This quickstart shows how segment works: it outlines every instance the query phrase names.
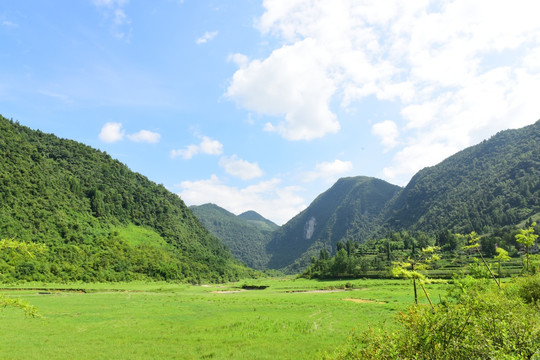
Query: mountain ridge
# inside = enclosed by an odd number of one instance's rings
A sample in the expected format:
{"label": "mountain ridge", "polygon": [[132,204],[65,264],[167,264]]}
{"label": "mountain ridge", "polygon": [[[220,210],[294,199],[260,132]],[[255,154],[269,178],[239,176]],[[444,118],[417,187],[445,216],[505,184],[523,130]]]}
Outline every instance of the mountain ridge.
{"label": "mountain ridge", "polygon": [[[382,237],[391,232],[404,230],[423,231],[433,234],[439,231],[447,230],[458,233],[467,233],[474,230],[481,233],[496,227],[518,223],[540,212],[540,120],[524,128],[501,131],[490,138],[456,153],[436,165],[422,169],[414,175],[408,184],[403,188],[387,183],[396,190],[391,196],[378,197],[384,208],[375,208],[376,217],[357,217],[367,194],[360,192],[336,191],[352,181],[365,182],[366,177],[340,178],[331,188],[321,194],[302,212],[286,223],[275,233],[266,250],[272,256],[268,266],[296,273],[307,265],[310,257],[318,255],[318,251],[325,249],[331,253],[335,252],[337,242],[351,240],[357,242],[363,242],[371,238]],[[326,208],[326,216],[313,218],[308,215],[318,208]],[[311,237],[302,236],[308,229],[312,229]],[[374,182],[383,180],[371,178]]]}
{"label": "mountain ridge", "polygon": [[[247,275],[251,271],[243,268],[217,238],[212,236],[178,196],[140,174],[132,172],[127,166],[112,158],[107,154],[83,144],[31,129],[0,116],[0,237],[42,243],[50,250],[42,257],[12,265],[5,256],[0,256],[0,272],[5,279],[111,281],[147,278],[192,282],[209,281],[223,281]],[[139,244],[135,239],[139,236],[154,240]]]}
{"label": "mountain ridge", "polygon": [[190,206],[190,208],[208,230],[228,247],[235,258],[253,268],[258,269],[266,269],[269,258],[265,250],[265,246],[269,240],[271,234],[278,226],[254,211],[250,211],[237,216],[229,211],[214,204],[209,203],[197,206]]}

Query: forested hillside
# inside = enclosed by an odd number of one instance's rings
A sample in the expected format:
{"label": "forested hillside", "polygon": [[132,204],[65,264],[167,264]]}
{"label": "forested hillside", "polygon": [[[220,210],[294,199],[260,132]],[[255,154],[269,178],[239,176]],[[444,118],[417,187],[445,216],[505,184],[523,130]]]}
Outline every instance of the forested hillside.
{"label": "forested hillside", "polygon": [[361,177],[342,178],[328,190],[316,198],[309,207],[284,225],[274,233],[272,240],[267,246],[267,250],[272,256],[268,266],[272,268],[279,268],[288,267],[287,271],[296,272],[309,264],[311,256],[318,254],[321,249],[326,249],[331,252],[335,249],[339,241],[363,241],[370,235],[377,231],[378,226],[376,220],[385,205],[401,188],[378,179],[359,176]]}
{"label": "forested hillside", "polygon": [[276,230],[280,227],[273,222],[265,218],[256,212],[251,210],[238,215],[238,218],[244,219],[251,224],[257,227],[263,231],[272,231]]}
{"label": "forested hillside", "polygon": [[269,257],[264,246],[269,242],[271,234],[278,226],[272,222],[264,218],[256,212],[252,211],[241,214],[237,216],[218,206],[213,204],[205,204],[200,206],[191,206],[190,208],[199,218],[205,227],[214,235],[223,241],[223,243],[229,247],[234,257],[239,260],[256,269],[265,269],[268,263]]}
{"label": "forested hillside", "polygon": [[336,253],[339,240],[344,244],[349,242],[360,243],[373,239],[381,239],[389,233],[404,231],[422,232],[434,239],[439,234],[477,232],[481,234],[497,231],[504,226],[517,224],[540,213],[540,120],[534,124],[521,129],[503,131],[475,146],[470,147],[450,157],[439,164],[419,171],[403,189],[380,180],[362,177],[341,179],[330,189],[321,195],[304,211],[284,225],[274,235],[266,249],[272,257],[268,266],[292,272],[305,268],[311,256],[320,256],[320,249],[326,249],[330,255]]}
{"label": "forested hillside", "polygon": [[221,242],[207,231],[179,197],[141,175],[130,171],[128,167],[104,153],[79,143],[27,128],[0,116],[0,238],[12,238],[46,244],[48,251],[32,260],[13,264],[7,262],[5,257],[0,260],[0,272],[5,279],[18,278],[42,280],[127,280],[135,278],[173,279],[190,282],[227,280],[246,275],[249,270],[238,264]]}
{"label": "forested hillside", "polygon": [[452,156],[435,166],[423,169],[417,173],[403,190],[388,206],[383,216],[386,227],[393,231],[411,229],[431,232],[443,230],[448,230],[458,233],[467,233],[474,230],[479,233],[487,232],[496,227],[518,223],[540,211],[540,120],[534,124],[520,129],[503,131],[475,146],[470,147]]}

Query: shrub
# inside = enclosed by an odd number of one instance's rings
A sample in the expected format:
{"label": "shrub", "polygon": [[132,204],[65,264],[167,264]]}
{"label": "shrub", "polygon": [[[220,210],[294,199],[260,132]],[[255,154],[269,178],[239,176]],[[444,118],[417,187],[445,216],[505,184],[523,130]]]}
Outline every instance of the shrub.
{"label": "shrub", "polygon": [[[527,304],[514,292],[506,292],[491,288],[487,290],[467,292],[468,296],[461,296],[458,301],[439,304],[435,307],[435,311],[425,306],[412,306],[409,310],[398,317],[399,327],[397,331],[382,331],[370,330],[361,334],[354,334],[346,345],[332,357],[338,359],[530,359],[539,355],[540,343],[540,307],[536,304]],[[527,286],[516,285],[518,289],[538,289],[528,284],[538,284],[534,281],[527,281]]]}

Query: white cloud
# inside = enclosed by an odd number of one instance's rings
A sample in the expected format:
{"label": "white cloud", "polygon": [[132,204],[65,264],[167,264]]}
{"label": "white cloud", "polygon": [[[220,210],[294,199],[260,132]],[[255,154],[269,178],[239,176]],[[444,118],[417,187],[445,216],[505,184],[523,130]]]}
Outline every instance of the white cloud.
{"label": "white cloud", "polygon": [[160,140],[160,134],[155,132],[153,132],[146,130],[142,130],[138,132],[133,134],[127,135],[128,138],[132,141],[137,142],[158,143]]}
{"label": "white cloud", "polygon": [[[110,143],[117,142],[123,140],[125,135],[125,131],[122,127],[122,123],[110,122],[103,126],[99,135],[100,140]],[[139,142],[156,143],[160,141],[160,134],[146,130],[140,130],[139,132],[132,134],[128,134],[127,137],[130,141]]]}
{"label": "white cloud", "polygon": [[214,32],[207,32],[201,37],[196,40],[197,45],[198,44],[202,44],[206,43],[214,38],[218,35],[218,32],[216,31],[212,31]]}
{"label": "white cloud", "polygon": [[329,103],[335,90],[334,80],[325,73],[325,59],[327,55],[310,39],[306,39],[291,46],[286,46],[274,51],[265,61],[253,60],[247,65],[239,69],[234,75],[226,95],[243,107],[264,114],[275,116],[284,116],[286,120],[277,124],[267,124],[265,130],[277,132],[285,138],[291,140],[309,140],[321,137],[328,133],[336,133],[340,127],[335,115],[329,110]]}
{"label": "white cloud", "polygon": [[249,63],[249,58],[242,54],[237,53],[233,54],[230,54],[228,57],[228,61],[231,62],[235,63],[238,67],[242,68],[247,66]]}
{"label": "white cloud", "polygon": [[251,163],[247,161],[241,159],[236,156],[238,155],[234,155],[230,157],[223,156],[219,161],[219,165],[224,168],[227,173],[243,180],[248,180],[262,176],[263,172],[260,168],[257,163]]}
{"label": "white cloud", "polygon": [[216,175],[212,175],[210,179],[195,181],[185,181],[180,184],[182,191],[178,194],[184,201],[190,205],[199,205],[207,203],[214,203],[234,213],[238,214],[250,210],[256,211],[265,217],[279,224],[283,224],[307,207],[304,200],[298,193],[303,189],[296,187],[280,187],[281,180],[276,178],[243,188],[233,187],[225,185],[221,181]]}
{"label": "white cloud", "polygon": [[387,151],[393,148],[397,145],[397,138],[399,134],[398,128],[395,122],[389,120],[385,120],[384,122],[377,123],[372,126],[372,133],[381,139],[381,142]]}
{"label": "white cloud", "polygon": [[[363,105],[360,101],[369,96],[399,105],[401,116],[372,126],[372,133],[381,139],[384,150],[397,149],[393,162],[383,171],[388,180],[406,179],[422,167],[432,165],[454,152],[476,143],[500,130],[532,123],[540,117],[540,104],[534,95],[540,93],[540,23],[537,19],[540,3],[523,0],[510,1],[502,0],[418,0],[412,1],[390,0],[264,0],[263,5],[265,11],[256,23],[263,36],[276,40],[279,44],[266,58],[250,59],[245,55],[234,54],[238,67],[225,94],[240,106],[251,111],[282,118],[265,124],[266,131],[275,131],[288,140],[310,140],[339,130],[340,126],[333,103],[343,107]],[[369,113],[369,108],[356,109]]]}
{"label": "white cloud", "polygon": [[223,145],[218,141],[205,136],[203,136],[201,143],[198,145],[190,145],[183,149],[172,150],[170,154],[171,158],[175,158],[179,156],[185,159],[191,159],[194,155],[201,154],[218,155],[222,154],[223,150]]}
{"label": "white cloud", "polygon": [[122,123],[106,123],[102,128],[99,137],[102,141],[110,143],[116,142],[122,140],[124,136],[125,132],[122,128]]}
{"label": "white cloud", "polygon": [[348,173],[353,169],[353,164],[349,161],[342,161],[337,159],[332,162],[327,162],[317,163],[314,171],[309,172],[304,175],[303,180],[306,182],[310,182],[318,179],[322,179],[329,183],[334,182],[341,176]]}
{"label": "white cloud", "polygon": [[131,21],[124,10],[124,8],[129,2],[129,0],[93,0],[93,3],[97,8],[102,10],[105,18],[111,21],[111,31],[116,38],[123,40],[129,40],[129,36],[131,32],[131,28],[130,25]]}

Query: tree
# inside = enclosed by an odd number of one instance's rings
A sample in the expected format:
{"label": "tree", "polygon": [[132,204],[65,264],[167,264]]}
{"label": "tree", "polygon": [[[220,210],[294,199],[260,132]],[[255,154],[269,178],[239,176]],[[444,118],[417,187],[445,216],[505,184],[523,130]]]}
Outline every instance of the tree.
{"label": "tree", "polygon": [[504,249],[500,247],[497,247],[496,251],[497,253],[497,255],[493,258],[498,261],[498,269],[499,283],[500,285],[501,269],[501,262],[506,262],[510,260],[510,256],[509,256],[507,251]]}
{"label": "tree", "polygon": [[[42,244],[30,243],[26,243],[11,239],[2,239],[0,242],[0,251],[5,252],[12,263],[22,259],[34,258],[36,253],[44,253],[47,248]],[[38,316],[37,308],[19,299],[9,298],[2,294],[0,294],[0,307],[4,308],[9,307],[14,307],[23,310],[27,316],[34,317]]]}
{"label": "tree", "polygon": [[534,228],[537,224],[534,222],[526,229],[520,230],[520,233],[515,236],[517,242],[523,244],[526,249],[526,269],[528,273],[530,271],[529,248],[534,245],[536,238],[538,238],[538,235],[534,234]]}
{"label": "tree", "polygon": [[429,268],[429,264],[440,259],[440,258],[437,252],[441,249],[435,246],[429,246],[429,247],[422,249],[422,254],[417,258],[413,255],[412,257],[408,257],[406,261],[394,263],[395,267],[391,270],[394,276],[402,277],[412,279],[413,283],[415,304],[418,304],[417,288],[416,286],[417,282],[421,287],[432,308],[435,309],[433,304],[424,286],[427,279],[425,275],[420,272]]}
{"label": "tree", "polygon": [[[502,288],[501,287],[500,283],[495,276],[492,271],[490,267],[485,260],[480,250],[480,246],[479,242],[480,238],[477,233],[473,231],[468,235],[467,236],[469,240],[470,245],[464,246],[461,248],[464,250],[471,250],[473,249],[477,251],[481,258],[483,262],[483,263],[491,275],[491,276],[499,288],[500,289]],[[459,235],[462,236],[464,235]]]}

